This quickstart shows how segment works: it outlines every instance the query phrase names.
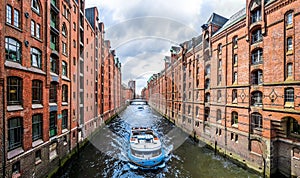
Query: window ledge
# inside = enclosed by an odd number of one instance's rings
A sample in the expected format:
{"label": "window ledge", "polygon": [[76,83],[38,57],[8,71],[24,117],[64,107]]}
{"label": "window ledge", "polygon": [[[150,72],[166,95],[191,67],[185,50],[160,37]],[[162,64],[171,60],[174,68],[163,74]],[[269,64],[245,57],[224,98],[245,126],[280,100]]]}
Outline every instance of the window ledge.
{"label": "window ledge", "polygon": [[41,139],[39,139],[33,142],[32,143],[32,147],[35,147],[43,143],[43,140]]}
{"label": "window ledge", "polygon": [[287,108],[294,108],[294,102],[285,102],[285,103],[284,107]]}
{"label": "window ledge", "polygon": [[23,148],[21,147],[19,147],[15,149],[8,152],[7,154],[7,158],[10,159],[24,152]]}
{"label": "window ledge", "polygon": [[286,55],[292,55],[293,54],[293,50],[288,50],[286,53]]}
{"label": "window ledge", "polygon": [[58,157],[56,150],[51,152],[50,151],[50,156],[49,157],[50,161],[54,160],[57,156]]}
{"label": "window ledge", "polygon": [[49,106],[57,106],[57,103],[49,103]]}
{"label": "window ledge", "polygon": [[42,163],[42,160],[40,159],[36,161],[35,160],[35,165],[39,165],[38,164]]}
{"label": "window ledge", "polygon": [[21,173],[20,173],[16,172],[18,173],[13,173],[12,176],[12,178],[20,178],[21,177]]}
{"label": "window ledge", "polygon": [[10,106],[7,106],[7,110],[8,112],[13,111],[19,111],[25,109],[20,105],[14,105]]}
{"label": "window ledge", "polygon": [[39,68],[33,67],[29,67],[31,68],[27,68],[29,69],[27,70],[32,72],[41,74],[46,75],[46,73],[42,70]]}
{"label": "window ledge", "polygon": [[286,28],[286,29],[290,29],[293,28],[293,24],[289,24],[291,25],[287,25]]}
{"label": "window ledge", "polygon": [[68,132],[68,129],[64,129],[63,128],[62,133],[64,133]]}
{"label": "window ledge", "polygon": [[22,70],[26,70],[27,69],[20,64],[20,63],[7,60],[5,62],[5,67],[9,67],[18,69]]}
{"label": "window ledge", "polygon": [[19,31],[20,32],[22,32],[22,29],[19,27],[17,27],[13,25],[6,22],[6,25]]}
{"label": "window ledge", "polygon": [[292,76],[288,76],[290,77],[287,77],[285,81],[293,81],[293,77]]}
{"label": "window ledge", "polygon": [[234,128],[238,128],[238,124],[233,124],[232,127]]}
{"label": "window ledge", "polygon": [[67,81],[71,81],[70,80],[67,76],[62,76],[62,79]]}
{"label": "window ledge", "polygon": [[68,104],[68,102],[62,102],[62,103],[63,106],[67,106]]}
{"label": "window ledge", "polygon": [[58,76],[58,74],[51,72],[50,71],[50,75],[54,76]]}
{"label": "window ledge", "polygon": [[43,108],[43,105],[41,104],[32,104],[32,109],[39,109]]}

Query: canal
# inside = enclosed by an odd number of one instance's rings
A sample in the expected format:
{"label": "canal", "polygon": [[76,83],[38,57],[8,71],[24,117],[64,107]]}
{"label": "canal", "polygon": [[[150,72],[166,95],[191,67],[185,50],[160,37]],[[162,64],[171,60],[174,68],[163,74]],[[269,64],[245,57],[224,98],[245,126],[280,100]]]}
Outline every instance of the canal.
{"label": "canal", "polygon": [[[197,178],[204,177],[245,177],[250,178],[259,177],[258,175],[241,168],[219,155],[214,155],[214,152],[206,147],[204,143],[196,143],[180,130],[153,110],[148,106],[144,106],[144,110],[138,110],[138,106],[131,105],[116,118],[109,124],[100,129],[82,150],[77,158],[76,158],[64,169],[59,177],[67,178],[80,177],[115,177],[113,178],[122,177],[179,177],[193,177]],[[148,171],[134,170],[129,168],[127,155],[128,141],[130,130],[134,126],[145,126],[153,128],[160,136],[168,156],[165,167],[161,169]]]}

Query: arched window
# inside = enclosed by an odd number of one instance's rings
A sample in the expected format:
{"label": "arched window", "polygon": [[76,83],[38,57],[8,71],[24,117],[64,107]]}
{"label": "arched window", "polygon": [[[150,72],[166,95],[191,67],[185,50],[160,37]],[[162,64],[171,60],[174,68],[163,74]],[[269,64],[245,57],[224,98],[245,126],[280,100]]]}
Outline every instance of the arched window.
{"label": "arched window", "polygon": [[68,67],[66,62],[64,61],[62,61],[62,75],[67,77],[68,75]]}
{"label": "arched window", "polygon": [[220,102],[221,102],[222,96],[221,90],[217,90],[217,101]]}
{"label": "arched window", "polygon": [[43,95],[42,92],[43,90],[42,81],[38,80],[33,80],[32,83],[32,104],[42,104]]}
{"label": "arched window", "polygon": [[237,103],[237,91],[238,90],[234,89],[232,91],[232,103]]}
{"label": "arched window", "polygon": [[252,50],[251,56],[252,64],[259,64],[263,62],[263,50],[260,48],[257,49],[253,51]]}
{"label": "arched window", "polygon": [[198,116],[199,116],[199,111],[200,107],[198,106],[196,106],[196,111],[195,115]]}
{"label": "arched window", "polygon": [[63,110],[62,113],[62,129],[68,129],[68,110]]}
{"label": "arched window", "polygon": [[254,112],[256,113],[252,113],[251,116],[251,131],[253,132],[254,129],[261,129],[263,128],[263,124],[262,115],[260,113]]}
{"label": "arched window", "polygon": [[257,43],[261,41],[262,41],[263,36],[262,38],[262,32],[260,28],[255,30],[251,33],[251,42],[252,44]]}
{"label": "arched window", "polygon": [[251,15],[250,16],[251,24],[254,23],[261,21],[262,17],[261,19],[261,0],[253,0],[252,4],[250,6],[250,11]]}
{"label": "arched window", "polygon": [[236,54],[234,54],[233,59],[233,65],[236,66],[237,66],[238,62],[238,55]]}
{"label": "arched window", "polygon": [[36,13],[40,14],[40,8],[38,0],[31,0],[31,7]]}
{"label": "arched window", "polygon": [[22,79],[18,77],[8,77],[7,80],[7,104],[10,105],[21,105],[22,103]]}
{"label": "arched window", "polygon": [[210,102],[210,93],[206,93],[205,96],[205,102]]}
{"label": "arched window", "polygon": [[287,12],[285,16],[286,26],[288,28],[292,26],[293,24],[293,13],[294,12],[290,11],[288,12]]}
{"label": "arched window", "polygon": [[239,73],[235,72],[233,74],[233,82],[232,80],[233,84],[236,84],[238,79],[238,74]]}
{"label": "arched window", "polygon": [[205,76],[210,75],[210,65],[207,65],[205,68]]}
{"label": "arched window", "polygon": [[293,134],[300,135],[300,125],[298,121],[293,118],[289,117],[291,118],[288,118],[287,127],[289,130],[288,129],[289,134]]}
{"label": "arched window", "polygon": [[62,28],[62,35],[67,36],[67,29],[65,23],[63,23]]}
{"label": "arched window", "polygon": [[220,44],[222,43],[218,44],[218,48],[217,49],[219,54],[223,53],[222,52],[222,44]]}
{"label": "arched window", "polygon": [[66,102],[67,104],[68,100],[68,86],[64,84],[63,86],[62,84],[62,102]]}
{"label": "arched window", "polygon": [[235,48],[237,48],[238,44],[238,37],[236,36],[234,36],[232,40],[233,46]]}
{"label": "arched window", "polygon": [[217,114],[216,118],[217,122],[220,122],[221,120],[221,110],[219,109],[217,109]]}
{"label": "arched window", "polygon": [[233,111],[231,115],[231,125],[233,125],[237,126],[238,122],[238,113],[234,111]]}
{"label": "arched window", "polygon": [[56,103],[57,101],[57,93],[58,83],[56,82],[51,82],[50,86],[49,95],[49,102],[52,103]]}
{"label": "arched window", "polygon": [[206,79],[205,82],[205,89],[209,89],[210,87],[210,79]]}
{"label": "arched window", "polygon": [[21,43],[18,41],[12,38],[8,37],[6,37],[5,40],[5,48],[6,60],[12,61],[14,62],[21,63],[21,57],[22,52]]}
{"label": "arched window", "polygon": [[58,68],[59,64],[58,63],[58,58],[57,60],[56,56],[52,55],[50,57],[50,71],[56,74],[58,74],[58,70],[59,72]]}
{"label": "arched window", "polygon": [[250,82],[254,85],[258,85],[263,83],[263,71],[259,69],[260,70],[256,70],[252,71],[251,76],[251,81],[253,82]]}
{"label": "arched window", "polygon": [[31,65],[34,67],[41,68],[42,66],[42,62],[41,51],[39,49],[32,47],[31,50]]}
{"label": "arched window", "polygon": [[251,93],[251,105],[254,106],[262,106],[262,92],[259,91],[255,91]]}
{"label": "arched window", "polygon": [[210,108],[208,107],[206,107],[204,111],[204,121],[208,121],[210,114]]}

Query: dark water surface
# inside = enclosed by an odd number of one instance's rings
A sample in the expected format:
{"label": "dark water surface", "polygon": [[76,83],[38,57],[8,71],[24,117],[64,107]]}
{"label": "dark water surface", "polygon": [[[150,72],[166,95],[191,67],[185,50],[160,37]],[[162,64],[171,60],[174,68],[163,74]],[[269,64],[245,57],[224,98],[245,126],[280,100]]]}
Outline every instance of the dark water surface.
{"label": "dark water surface", "polygon": [[[155,112],[151,110],[148,106],[144,106],[144,110],[138,110],[136,105],[131,105],[108,125],[104,126],[89,142],[87,146],[79,153],[79,158],[75,158],[65,170],[63,175],[59,176],[65,178],[69,177],[74,178],[78,177],[81,178],[85,177],[89,178],[96,177],[111,177],[115,178],[122,177],[168,177],[172,178],[176,177],[180,178],[185,177],[201,178],[202,177],[208,178],[219,177],[229,178],[236,177],[254,178],[259,176],[241,168],[220,156],[215,156],[213,151],[206,148],[204,143],[196,143],[189,138],[175,126]],[[134,170],[130,169],[127,156],[129,132],[132,126],[145,126],[153,128],[159,134],[168,155],[165,168],[149,171]]]}

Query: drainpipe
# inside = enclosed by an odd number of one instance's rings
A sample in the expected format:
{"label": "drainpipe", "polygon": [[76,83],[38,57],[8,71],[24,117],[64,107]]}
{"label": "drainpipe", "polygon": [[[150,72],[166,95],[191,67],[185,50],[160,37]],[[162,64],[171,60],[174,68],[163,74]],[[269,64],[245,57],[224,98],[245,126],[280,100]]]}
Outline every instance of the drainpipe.
{"label": "drainpipe", "polygon": [[[227,80],[225,77],[225,130],[224,128],[225,132],[225,154],[224,154],[226,157],[227,143],[227,83],[228,85]],[[228,65],[227,67],[228,61],[228,44],[227,46],[228,42],[228,33],[226,30],[226,50],[225,65],[225,75],[227,78],[227,69]]]}

